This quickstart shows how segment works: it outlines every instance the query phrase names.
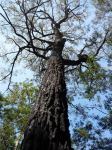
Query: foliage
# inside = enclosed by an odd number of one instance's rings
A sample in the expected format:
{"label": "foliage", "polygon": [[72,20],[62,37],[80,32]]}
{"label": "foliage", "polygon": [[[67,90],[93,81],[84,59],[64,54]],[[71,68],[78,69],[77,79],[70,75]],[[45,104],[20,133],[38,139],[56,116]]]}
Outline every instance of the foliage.
{"label": "foliage", "polygon": [[31,111],[31,107],[32,107],[36,99],[36,95],[38,90],[32,83],[28,83],[22,82],[24,83],[15,84],[13,87],[13,91],[9,92],[9,93],[7,96],[3,97],[1,95],[0,102],[1,105],[0,110],[1,110],[0,117],[1,122],[0,125],[0,149],[3,150],[7,149],[14,150],[14,148],[16,149],[19,145],[21,141],[24,131],[28,121],[29,115]]}

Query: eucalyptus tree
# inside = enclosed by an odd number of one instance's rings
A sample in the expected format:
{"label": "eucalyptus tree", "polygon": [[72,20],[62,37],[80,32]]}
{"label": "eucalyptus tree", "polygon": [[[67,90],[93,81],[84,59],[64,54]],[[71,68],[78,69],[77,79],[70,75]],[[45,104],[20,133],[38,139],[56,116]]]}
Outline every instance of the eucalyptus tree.
{"label": "eucalyptus tree", "polygon": [[[45,150],[71,150],[71,143],[69,130],[68,109],[67,92],[65,80],[66,79],[70,80],[73,75],[75,84],[80,83],[78,82],[84,83],[87,88],[87,92],[91,97],[91,88],[96,92],[96,87],[100,88],[97,83],[96,79],[98,78],[100,84],[103,84],[103,78],[102,74],[98,75],[99,71],[102,72],[98,63],[99,55],[106,41],[109,31],[107,28],[102,34],[95,33],[88,38],[89,34],[86,34],[85,26],[84,22],[87,16],[87,4],[85,0],[81,2],[72,0],[33,0],[9,0],[6,4],[2,3],[0,5],[1,9],[0,14],[3,20],[4,34],[8,32],[7,39],[11,41],[16,45],[16,49],[9,52],[5,52],[3,56],[7,57],[11,55],[10,59],[12,60],[9,73],[2,78],[4,79],[9,78],[9,83],[8,88],[10,88],[11,81],[14,68],[17,61],[20,57],[24,60],[28,60],[29,64],[35,64],[38,71],[42,72],[42,80],[39,93],[37,99],[37,101],[32,110],[27,127],[24,134],[24,138],[20,148],[23,150]],[[106,54],[102,52],[101,58]],[[92,83],[94,78],[95,83],[96,84]]]}

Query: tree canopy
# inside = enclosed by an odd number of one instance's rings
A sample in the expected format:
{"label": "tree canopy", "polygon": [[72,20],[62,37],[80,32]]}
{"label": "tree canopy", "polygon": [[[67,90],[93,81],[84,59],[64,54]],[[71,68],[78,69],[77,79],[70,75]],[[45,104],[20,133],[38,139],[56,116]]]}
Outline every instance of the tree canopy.
{"label": "tree canopy", "polygon": [[[70,64],[71,66],[66,67],[65,73],[66,72],[71,75],[73,71],[73,76],[80,76],[80,78],[75,80],[75,84],[83,82],[79,79],[81,79],[84,73],[86,77],[91,71],[91,74],[89,78],[90,80],[98,77],[100,80],[100,73],[103,77],[104,73],[102,69],[98,69],[102,66],[100,62],[105,58],[105,62],[111,56],[111,52],[109,48],[107,56],[107,47],[109,40],[107,43],[106,41],[110,34],[110,28],[109,24],[105,18],[105,22],[100,25],[98,24],[101,22],[98,18],[95,23],[94,17],[90,20],[89,12],[94,15],[95,12],[92,12],[92,9],[95,9],[91,2],[87,2],[81,1],[83,2],[71,1],[36,1],[38,0],[32,1],[22,1],[16,0],[18,1],[11,1],[7,2],[7,5],[1,2],[1,15],[4,20],[0,22],[3,26],[2,31],[10,42],[14,44],[13,50],[8,52],[2,55],[11,61],[11,65],[10,70],[4,78],[7,77],[11,78],[14,67],[17,59],[22,59],[27,60],[28,65],[31,66],[34,71],[36,67],[36,74],[37,74],[45,70],[46,66],[46,60],[50,55],[52,47],[54,44],[54,25],[60,26],[60,31],[63,35],[67,42],[65,44],[63,52],[63,57],[66,61],[65,63],[68,65]],[[88,55],[88,63],[84,64],[75,61],[67,61],[69,59],[76,60],[81,57],[82,54]],[[96,70],[97,74],[98,75],[94,75]],[[92,6],[91,10],[90,10],[89,6]],[[80,63],[79,65],[76,64]]]}
{"label": "tree canopy", "polygon": [[[46,63],[52,54],[54,55],[53,50],[57,43],[61,44],[59,50],[62,55],[64,67],[65,79],[67,84],[69,109],[69,116],[72,116],[72,119],[78,117],[74,124],[72,120],[73,127],[72,136],[73,142],[78,149],[86,149],[88,146],[91,149],[109,149],[111,146],[111,138],[110,134],[111,128],[112,112],[111,108],[112,102],[111,98],[112,82],[112,50],[111,52],[112,44],[112,27],[111,23],[112,9],[112,2],[109,0],[106,1],[102,0],[80,1],[68,0],[33,0],[35,1],[27,0],[11,0],[7,2],[2,1],[0,5],[1,27],[1,31],[9,42],[10,48],[1,52],[1,58],[6,58],[9,64],[10,64],[2,76],[1,80],[8,78],[9,80],[8,89],[11,89],[12,78],[16,62],[23,61],[30,69],[34,71],[35,78],[37,83],[43,77],[47,67]],[[23,107],[27,104],[23,97]],[[13,127],[9,131],[15,132]],[[81,99],[81,101],[77,102],[76,101]],[[106,135],[110,136],[108,139]],[[10,102],[10,97],[8,101]]]}

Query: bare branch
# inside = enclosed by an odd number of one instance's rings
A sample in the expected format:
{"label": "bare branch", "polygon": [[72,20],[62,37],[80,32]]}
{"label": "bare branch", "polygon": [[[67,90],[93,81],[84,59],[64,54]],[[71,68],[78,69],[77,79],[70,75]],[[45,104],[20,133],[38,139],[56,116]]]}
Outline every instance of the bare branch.
{"label": "bare branch", "polygon": [[88,57],[89,56],[85,54],[81,55],[80,54],[78,55],[79,59],[75,61],[76,60],[63,59],[63,61],[64,65],[75,66],[76,66],[84,62],[87,62]]}
{"label": "bare branch", "polygon": [[43,10],[39,10],[41,11],[38,11],[38,13],[41,12],[46,15],[48,15],[46,16],[50,19],[48,20],[51,20],[52,24],[56,25],[57,24],[55,20],[53,20],[55,19],[51,17],[50,14]]}
{"label": "bare branch", "polygon": [[65,14],[64,18],[60,20],[57,24],[59,25],[66,21],[67,20],[69,15],[70,9],[67,8],[67,5],[65,8]]}
{"label": "bare branch", "polygon": [[104,45],[106,41],[108,33],[110,32],[108,31],[107,31],[103,40],[101,44],[96,51],[97,52],[93,55],[96,56],[97,56]]}
{"label": "bare branch", "polygon": [[39,7],[46,3],[50,2],[50,0],[47,0],[43,2],[41,0],[40,3],[37,1],[37,5],[29,9],[26,13],[28,13],[33,12],[31,11],[36,9],[37,11],[38,7]]}
{"label": "bare branch", "polygon": [[9,25],[11,26],[13,30],[16,35],[24,40],[26,40],[24,41],[28,43],[28,41],[22,34],[18,33],[15,27],[11,21],[7,13],[1,4],[0,5],[0,6],[5,14],[5,17],[1,12],[0,14]]}
{"label": "bare branch", "polygon": [[19,55],[22,51],[24,49],[20,48],[22,49],[19,49],[15,57],[14,58],[13,63],[12,61],[11,66],[12,64],[10,72],[0,80],[1,81],[7,78],[8,77],[9,77],[9,81],[8,85],[7,90],[10,88],[11,80],[12,80],[12,76],[15,64],[17,60]]}
{"label": "bare branch", "polygon": [[46,60],[49,58],[45,56],[40,54],[39,52],[35,50],[35,47],[32,52],[29,48],[27,51],[34,54],[38,57],[42,58]]}

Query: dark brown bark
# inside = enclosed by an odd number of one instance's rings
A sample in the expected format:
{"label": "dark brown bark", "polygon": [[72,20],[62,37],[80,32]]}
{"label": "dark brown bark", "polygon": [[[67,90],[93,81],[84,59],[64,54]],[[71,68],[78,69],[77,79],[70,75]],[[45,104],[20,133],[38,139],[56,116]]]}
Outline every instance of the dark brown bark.
{"label": "dark brown bark", "polygon": [[75,60],[63,59],[63,64],[66,65],[72,66],[76,66],[84,62],[87,62],[88,58],[88,55],[84,54],[80,55],[78,55],[78,60]]}
{"label": "dark brown bark", "polygon": [[24,135],[24,139],[22,145],[22,150],[71,150],[71,146],[69,130],[68,111],[66,95],[66,87],[64,73],[64,68],[62,58],[54,55],[48,60],[48,67],[43,78],[43,80],[38,98],[37,102],[35,106],[27,128]]}

